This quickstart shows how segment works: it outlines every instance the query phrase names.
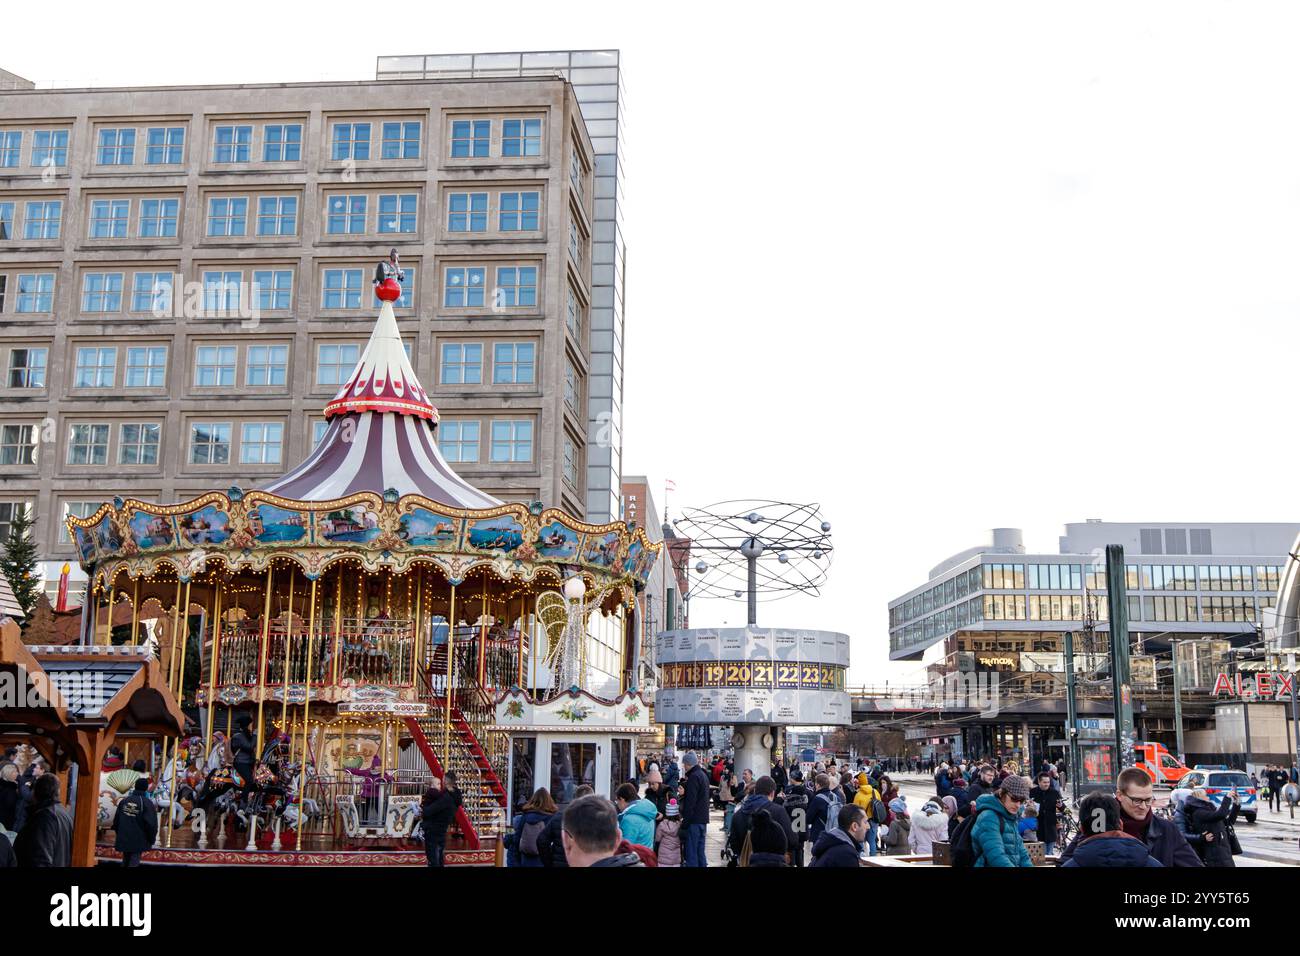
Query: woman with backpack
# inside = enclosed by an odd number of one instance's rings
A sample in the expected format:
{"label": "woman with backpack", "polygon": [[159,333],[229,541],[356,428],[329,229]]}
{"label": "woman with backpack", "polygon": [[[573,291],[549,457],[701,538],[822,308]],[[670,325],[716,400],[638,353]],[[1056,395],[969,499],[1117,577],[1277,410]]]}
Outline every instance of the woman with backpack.
{"label": "woman with backpack", "polygon": [[508,846],[507,867],[542,867],[543,863],[540,851],[540,841],[547,828],[550,818],[557,813],[557,808],[548,791],[540,787],[514,817],[513,826],[513,838]]}

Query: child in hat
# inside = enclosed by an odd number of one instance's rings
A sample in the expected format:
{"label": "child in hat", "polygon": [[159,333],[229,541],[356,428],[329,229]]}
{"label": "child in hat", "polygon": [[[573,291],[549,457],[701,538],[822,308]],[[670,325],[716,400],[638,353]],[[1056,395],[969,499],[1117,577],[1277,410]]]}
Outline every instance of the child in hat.
{"label": "child in hat", "polygon": [[681,867],[682,863],[680,830],[681,822],[680,812],[676,799],[670,799],[667,804],[664,819],[659,822],[656,829],[655,840],[657,847],[658,863],[659,867]]}

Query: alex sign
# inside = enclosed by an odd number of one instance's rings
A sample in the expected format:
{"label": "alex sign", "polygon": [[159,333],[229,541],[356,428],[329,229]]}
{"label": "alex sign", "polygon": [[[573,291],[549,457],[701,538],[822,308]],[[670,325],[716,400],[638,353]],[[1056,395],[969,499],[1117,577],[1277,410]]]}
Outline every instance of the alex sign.
{"label": "alex sign", "polygon": [[1215,697],[1223,694],[1228,696],[1262,698],[1278,698],[1292,693],[1295,678],[1294,674],[1270,672],[1260,672],[1252,679],[1241,674],[1231,675],[1221,672],[1217,676],[1212,693]]}

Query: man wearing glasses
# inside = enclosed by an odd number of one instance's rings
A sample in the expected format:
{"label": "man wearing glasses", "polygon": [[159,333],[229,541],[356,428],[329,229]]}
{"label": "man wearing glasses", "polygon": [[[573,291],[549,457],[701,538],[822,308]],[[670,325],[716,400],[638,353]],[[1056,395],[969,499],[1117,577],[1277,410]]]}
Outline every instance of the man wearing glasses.
{"label": "man wearing glasses", "polygon": [[[1124,832],[1141,840],[1147,845],[1150,856],[1166,867],[1202,867],[1202,863],[1174,822],[1152,813],[1154,799],[1151,780],[1144,770],[1129,768],[1121,772],[1118,779],[1116,795],[1121,806],[1121,827]],[[1080,839],[1077,835],[1061,855],[1060,862],[1064,863],[1073,856]]]}

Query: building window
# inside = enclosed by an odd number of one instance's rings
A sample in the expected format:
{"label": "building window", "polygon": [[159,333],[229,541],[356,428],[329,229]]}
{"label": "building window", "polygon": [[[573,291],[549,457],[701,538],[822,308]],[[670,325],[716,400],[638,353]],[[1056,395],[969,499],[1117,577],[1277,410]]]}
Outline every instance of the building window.
{"label": "building window", "polygon": [[97,165],[133,165],[136,129],[129,129],[100,128],[98,138]]}
{"label": "building window", "polygon": [[486,232],[488,212],[488,193],[453,193],[448,195],[448,232]]}
{"label": "building window", "polygon": [[564,440],[563,463],[563,471],[565,479],[574,487],[578,487],[578,456],[575,444],[566,436]]}
{"label": "building window", "polygon": [[203,272],[203,299],[205,315],[214,316],[230,313],[238,313],[240,305],[243,275],[241,271],[219,272]]}
{"label": "building window", "polygon": [[1197,555],[1207,555],[1212,553],[1211,529],[1189,529],[1190,545],[1190,553]]}
{"label": "building window", "polygon": [[583,166],[576,146],[571,155],[570,172],[570,181],[573,188],[581,200],[584,195],[584,185]]}
{"label": "building window", "polygon": [[210,464],[228,464],[230,459],[231,423],[196,423],[191,423],[190,463],[203,465]]}
{"label": "building window", "polygon": [[139,236],[146,238],[176,238],[180,202],[176,199],[142,199],[140,206]]}
{"label": "building window", "polygon": [[388,194],[379,196],[379,233],[416,233],[417,217],[417,194]]}
{"label": "building window", "polygon": [[129,200],[114,200],[110,201],[92,201],[91,206],[89,224],[89,238],[95,239],[110,238],[126,238],[128,234],[129,208],[130,204]]}
{"label": "building window", "polygon": [[262,196],[258,200],[257,234],[265,236],[291,236],[297,234],[297,196]]}
{"label": "building window", "polygon": [[71,501],[63,503],[63,520],[59,522],[58,542],[66,545],[71,541],[66,523],[67,517],[90,518],[102,505],[103,501]]}
{"label": "building window", "polygon": [[7,383],[9,388],[45,388],[45,377],[47,365],[48,352],[47,348],[15,348],[10,351]]}
{"label": "building window", "polygon": [[575,222],[571,221],[569,228],[569,252],[576,265],[582,266],[582,244],[580,234],[577,226]]}
{"label": "building window", "polygon": [[119,463],[125,465],[154,465],[158,463],[161,425],[152,423],[125,423],[120,426]]}
{"label": "building window", "polygon": [[298,162],[301,158],[302,124],[264,125],[264,162]]}
{"label": "building window", "polygon": [[369,123],[335,123],[333,129],[331,159],[335,161],[352,160],[369,160],[371,127]]}
{"label": "building window", "polygon": [[291,270],[254,271],[252,278],[257,306],[262,311],[288,311],[292,304],[292,284],[293,274]]}
{"label": "building window", "polygon": [[444,420],[439,425],[438,433],[440,450],[447,461],[461,463],[479,461],[480,422],[474,421],[454,421]]}
{"label": "building window", "polygon": [[214,163],[246,163],[250,161],[251,152],[252,128],[249,124],[238,126],[217,126],[214,131]]}
{"label": "building window", "polygon": [[366,205],[367,197],[363,195],[335,195],[328,198],[327,227],[325,231],[329,234],[360,234],[365,232],[366,220]]}
{"label": "building window", "polygon": [[440,379],[441,384],[482,384],[482,344],[443,343],[441,350]]}
{"label": "building window", "polygon": [[534,265],[526,267],[498,267],[496,274],[496,297],[498,306],[507,308],[516,307],[535,307],[537,303],[537,269]]}
{"label": "building window", "polygon": [[451,158],[480,158],[489,156],[491,131],[491,120],[474,120],[472,121],[456,121],[452,122]]}
{"label": "building window", "polygon": [[502,155],[506,157],[531,156],[541,156],[541,133],[542,123],[541,119],[503,120],[502,129]]}
{"label": "building window", "polygon": [[38,430],[37,425],[6,424],[0,426],[0,465],[34,465],[36,461],[36,453]]}
{"label": "building window", "polygon": [[502,192],[500,196],[499,231],[537,231],[539,226],[540,192]]}
{"label": "building window", "polygon": [[211,237],[228,236],[245,236],[248,202],[247,197],[210,197],[209,202],[209,209],[207,235]]}
{"label": "building window", "polygon": [[[415,283],[414,270],[408,270],[406,280],[399,285],[401,292],[400,296],[393,303],[394,309],[409,309],[414,307],[414,289]],[[410,358],[410,342],[403,342],[406,350],[408,359]]]}
{"label": "building window", "polygon": [[51,240],[60,238],[61,230],[62,200],[27,202],[25,206],[24,229],[24,240]]}
{"label": "building window", "polygon": [[87,313],[116,313],[122,310],[123,273],[86,273],[83,277],[83,290],[81,311]]}
{"label": "building window", "polygon": [[985,564],[983,568],[983,588],[988,589],[1021,589],[1025,587],[1025,566],[1021,564]]}
{"label": "building window", "polygon": [[317,352],[316,384],[320,386],[340,386],[346,382],[355,368],[359,358],[359,346],[355,344],[319,344]]}
{"label": "building window", "polygon": [[1162,537],[1160,529],[1140,529],[1141,554],[1157,555],[1162,554]]}
{"label": "building window", "polygon": [[575,340],[580,340],[581,324],[581,312],[576,295],[570,287],[567,292],[566,327]]}
{"label": "building window", "polygon": [[67,163],[69,132],[65,130],[36,130],[33,135],[32,166],[66,167]]}
{"label": "building window", "polygon": [[18,512],[27,510],[28,506],[27,502],[0,502],[0,542],[8,542],[12,534],[12,524]]}
{"label": "building window", "polygon": [[0,202],[0,240],[10,240],[15,237],[14,228],[15,206],[15,202]]}
{"label": "building window", "polygon": [[322,309],[358,309],[361,303],[362,269],[329,269],[324,271],[324,288]]}
{"label": "building window", "polygon": [[173,275],[169,273],[134,272],[131,306],[132,312],[153,314],[158,317],[165,317],[172,311]]}
{"label": "building window", "polygon": [[74,382],[74,388],[110,388],[114,387],[117,347],[83,347],[77,349]]}
{"label": "building window", "polygon": [[275,345],[273,346],[249,346],[247,351],[246,372],[246,386],[281,386],[287,383],[287,361],[288,345]]}
{"label": "building window", "polygon": [[129,388],[160,388],[164,386],[167,360],[167,348],[162,346],[127,348],[125,386]]}
{"label": "building window", "polygon": [[530,462],[532,457],[533,422],[529,420],[496,420],[491,423],[491,462]]}
{"label": "building window", "polygon": [[325,420],[312,422],[312,445],[313,451],[319,446],[327,431],[329,423]]}
{"label": "building window", "polygon": [[0,168],[14,168],[20,166],[20,160],[23,135],[21,131],[0,131]]}
{"label": "building window", "polygon": [[566,361],[565,388],[564,400],[566,404],[575,414],[579,414],[580,389],[579,384],[579,373],[572,363]]}
{"label": "building window", "polygon": [[16,310],[20,313],[48,313],[52,311],[52,302],[54,283],[54,275],[50,273],[20,274],[17,280],[17,299]]}
{"label": "building window", "polygon": [[387,122],[382,125],[381,159],[419,159],[420,151],[421,122]]}
{"label": "building window", "polygon": [[493,384],[532,384],[535,379],[535,347],[533,343],[496,343],[494,347]]}
{"label": "building window", "polygon": [[236,348],[232,346],[199,346],[196,350],[195,373],[195,387],[233,387],[235,382],[236,360]]}
{"label": "building window", "polygon": [[484,303],[484,291],[485,269],[480,267],[471,268],[448,268],[445,272],[444,308],[467,308],[482,307]]}
{"label": "building window", "polygon": [[279,464],[281,460],[281,446],[284,424],[271,422],[251,422],[241,424],[241,445],[240,462],[244,464]]}
{"label": "building window", "polygon": [[72,424],[70,428],[67,461],[68,465],[102,465],[107,463],[107,457],[110,426],[106,424]]}
{"label": "building window", "polygon": [[156,127],[147,129],[146,142],[145,163],[151,165],[176,165],[182,163],[185,131],[183,127]]}

